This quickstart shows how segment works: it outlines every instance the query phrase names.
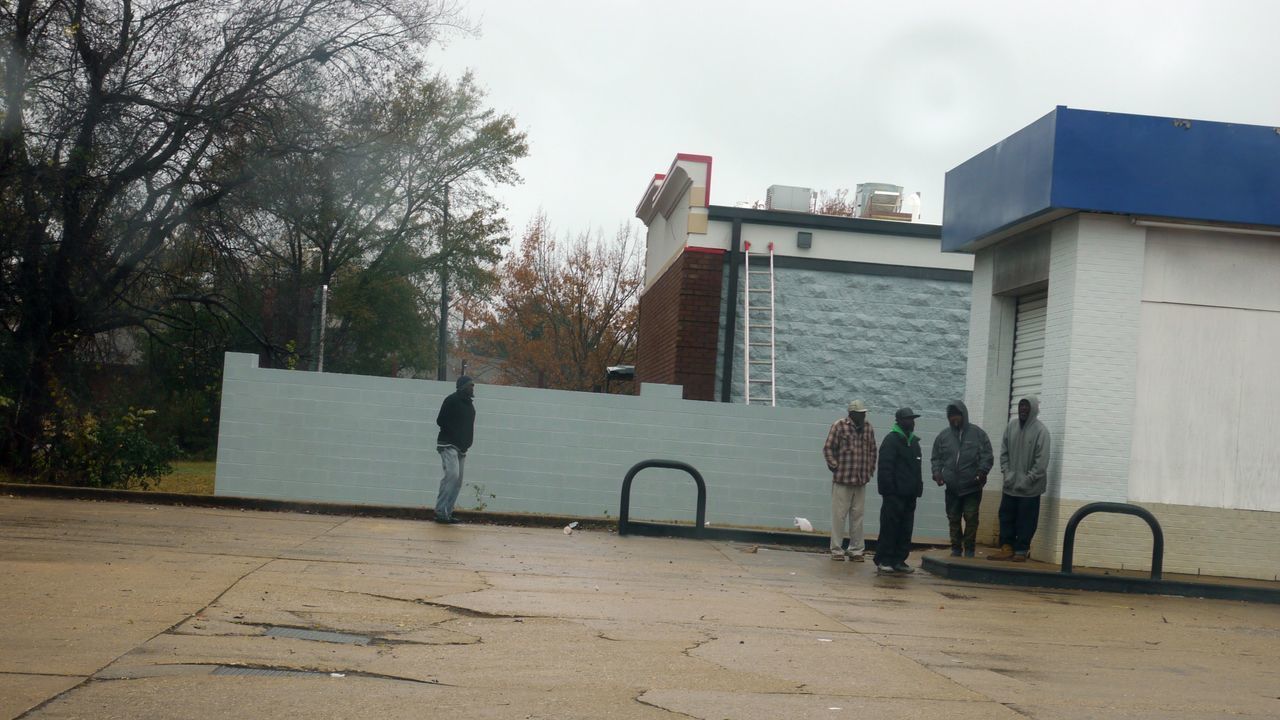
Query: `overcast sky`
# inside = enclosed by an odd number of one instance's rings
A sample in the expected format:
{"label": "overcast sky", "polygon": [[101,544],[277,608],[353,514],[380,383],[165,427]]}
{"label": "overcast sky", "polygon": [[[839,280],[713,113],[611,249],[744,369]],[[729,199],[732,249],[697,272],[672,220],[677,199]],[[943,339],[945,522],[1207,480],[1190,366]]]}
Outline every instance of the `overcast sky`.
{"label": "overcast sky", "polygon": [[761,199],[770,184],[851,189],[859,182],[891,182],[922,193],[924,222],[941,222],[944,172],[1062,104],[1077,108],[1280,126],[1280,3],[1269,0],[1054,1],[760,2],[753,0],[463,0],[467,13],[482,28],[479,36],[453,39],[433,52],[432,61],[450,75],[472,68],[495,108],[515,115],[530,137],[530,156],[519,165],[525,183],[500,193],[517,233],[541,207],[557,230],[612,229],[630,220],[649,177],[666,169],[677,151],[713,155],[712,204],[726,205]]}

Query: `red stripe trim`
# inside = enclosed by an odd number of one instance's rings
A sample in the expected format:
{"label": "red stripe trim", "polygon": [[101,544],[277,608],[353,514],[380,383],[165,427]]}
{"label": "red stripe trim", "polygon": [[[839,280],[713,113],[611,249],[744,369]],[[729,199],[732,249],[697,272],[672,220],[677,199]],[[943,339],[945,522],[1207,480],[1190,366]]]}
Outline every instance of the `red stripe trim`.
{"label": "red stripe trim", "polygon": [[685,252],[691,252],[711,254],[725,254],[726,250],[719,248],[713,248],[697,246],[685,246]]}

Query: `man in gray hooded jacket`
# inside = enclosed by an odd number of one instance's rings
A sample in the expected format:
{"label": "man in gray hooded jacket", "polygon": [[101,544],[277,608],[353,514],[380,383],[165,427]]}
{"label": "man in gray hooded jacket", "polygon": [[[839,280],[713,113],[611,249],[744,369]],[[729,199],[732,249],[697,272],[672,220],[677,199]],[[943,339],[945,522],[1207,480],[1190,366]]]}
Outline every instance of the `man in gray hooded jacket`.
{"label": "man in gray hooded jacket", "polygon": [[963,402],[956,400],[947,405],[946,413],[950,427],[940,432],[934,440],[931,457],[932,476],[937,486],[945,485],[945,507],[950,528],[951,556],[974,557],[982,491],[994,462],[993,450],[989,437],[981,427],[970,423],[967,408]]}
{"label": "man in gray hooded jacket", "polygon": [[990,560],[1010,560],[1021,562],[1027,560],[1031,542],[1037,527],[1041,495],[1046,491],[1050,452],[1050,436],[1047,429],[1038,419],[1039,397],[1029,396],[1019,400],[1018,417],[1009,423],[1003,437],[1000,461],[1004,482],[999,514],[1001,552],[990,556]]}

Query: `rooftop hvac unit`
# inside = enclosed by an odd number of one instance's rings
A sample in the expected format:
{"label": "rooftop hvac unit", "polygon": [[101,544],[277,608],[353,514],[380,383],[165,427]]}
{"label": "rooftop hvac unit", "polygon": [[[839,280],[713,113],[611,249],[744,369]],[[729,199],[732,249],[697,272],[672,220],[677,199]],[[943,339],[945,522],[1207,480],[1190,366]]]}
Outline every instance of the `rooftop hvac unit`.
{"label": "rooftop hvac unit", "polygon": [[808,213],[812,211],[812,203],[813,191],[809,188],[778,185],[772,185],[767,189],[766,198],[766,209],[773,210]]}
{"label": "rooftop hvac unit", "polygon": [[863,183],[857,185],[856,191],[855,202],[857,217],[864,218],[909,221],[913,219],[911,213],[902,213],[903,188],[900,186],[882,183]]}

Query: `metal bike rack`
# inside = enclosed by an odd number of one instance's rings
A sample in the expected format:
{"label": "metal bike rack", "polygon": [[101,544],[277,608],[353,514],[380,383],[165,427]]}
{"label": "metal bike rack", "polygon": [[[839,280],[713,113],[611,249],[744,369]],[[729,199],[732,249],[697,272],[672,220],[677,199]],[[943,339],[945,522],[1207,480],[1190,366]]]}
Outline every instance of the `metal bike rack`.
{"label": "metal bike rack", "polygon": [[692,477],[697,487],[696,522],[694,528],[694,537],[700,537],[705,524],[706,496],[706,488],[704,480],[699,472],[689,464],[677,461],[655,459],[638,462],[627,472],[622,486],[618,526],[618,536],[628,535],[630,495],[631,485],[636,475],[642,470],[649,468],[664,468],[684,471]]}
{"label": "metal bike rack", "polygon": [[1159,522],[1151,512],[1139,506],[1124,503],[1108,502],[1094,502],[1086,505],[1077,510],[1069,519],[1064,535],[1061,569],[1061,574],[1072,574],[1075,537],[1078,525],[1087,516],[1098,512],[1132,515],[1143,519],[1150,527],[1153,537],[1153,545],[1151,571],[1151,580],[1160,580],[1162,576],[1162,563],[1164,547],[1163,533]]}

